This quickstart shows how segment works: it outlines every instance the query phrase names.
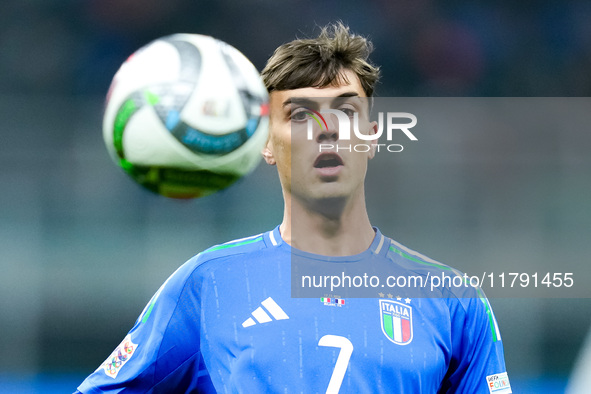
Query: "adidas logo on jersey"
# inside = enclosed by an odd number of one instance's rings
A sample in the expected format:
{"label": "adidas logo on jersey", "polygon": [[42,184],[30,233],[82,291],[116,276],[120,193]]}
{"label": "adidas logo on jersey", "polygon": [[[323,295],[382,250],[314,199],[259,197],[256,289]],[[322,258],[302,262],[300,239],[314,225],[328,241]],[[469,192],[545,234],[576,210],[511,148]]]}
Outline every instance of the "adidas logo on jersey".
{"label": "adidas logo on jersey", "polygon": [[289,319],[288,315],[284,312],[282,308],[270,297],[261,302],[261,305],[266,309],[259,307],[252,312],[252,316],[245,320],[242,324],[244,328],[252,326],[256,324],[255,320],[259,323],[265,323],[269,322],[273,320],[272,317],[276,320],[282,320]]}

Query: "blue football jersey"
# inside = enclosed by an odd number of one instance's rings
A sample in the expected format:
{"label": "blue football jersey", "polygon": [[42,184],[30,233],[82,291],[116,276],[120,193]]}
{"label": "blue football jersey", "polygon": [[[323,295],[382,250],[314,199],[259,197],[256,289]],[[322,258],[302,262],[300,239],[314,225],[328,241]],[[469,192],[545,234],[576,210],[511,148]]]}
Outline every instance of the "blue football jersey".
{"label": "blue football jersey", "polygon": [[[511,393],[505,367],[501,338],[494,315],[486,298],[477,288],[475,297],[459,297],[452,293],[439,297],[399,297],[394,291],[371,298],[292,298],[290,261],[295,249],[283,241],[277,227],[273,231],[213,247],[199,254],[180,267],[157,291],[122,342],[99,368],[77,388],[82,393],[120,392],[125,393],[344,393]],[[369,250],[355,256],[331,257],[312,255],[316,260],[360,264],[376,259],[391,265],[393,273],[425,276],[452,270],[409,249],[382,235],[378,229]]]}

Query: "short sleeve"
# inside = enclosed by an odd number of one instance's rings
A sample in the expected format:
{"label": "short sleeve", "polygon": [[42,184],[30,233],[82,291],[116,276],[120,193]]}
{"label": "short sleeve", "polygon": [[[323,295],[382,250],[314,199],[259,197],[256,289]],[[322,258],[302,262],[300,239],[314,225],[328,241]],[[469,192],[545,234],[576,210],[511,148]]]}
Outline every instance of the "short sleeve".
{"label": "short sleeve", "polygon": [[179,268],[161,287],[152,298],[138,318],[133,327],[118,346],[109,356],[78,388],[79,393],[123,393],[214,392],[200,349],[200,283],[194,274],[196,263],[193,258]]}
{"label": "short sleeve", "polygon": [[482,295],[477,297],[450,300],[451,325],[452,355],[449,368],[439,392],[443,393],[498,394],[507,394],[512,393],[506,371],[503,347],[500,332],[494,314],[487,298]]}

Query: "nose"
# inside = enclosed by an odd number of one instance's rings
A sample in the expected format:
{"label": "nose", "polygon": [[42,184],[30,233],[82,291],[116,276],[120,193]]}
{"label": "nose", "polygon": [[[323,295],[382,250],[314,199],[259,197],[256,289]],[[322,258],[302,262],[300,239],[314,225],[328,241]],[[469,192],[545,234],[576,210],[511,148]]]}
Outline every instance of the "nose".
{"label": "nose", "polygon": [[322,143],[329,141],[334,141],[336,142],[339,138],[339,124],[338,120],[336,116],[332,114],[327,114],[323,116],[326,123],[326,128],[321,128],[320,134],[317,134],[317,142]]}

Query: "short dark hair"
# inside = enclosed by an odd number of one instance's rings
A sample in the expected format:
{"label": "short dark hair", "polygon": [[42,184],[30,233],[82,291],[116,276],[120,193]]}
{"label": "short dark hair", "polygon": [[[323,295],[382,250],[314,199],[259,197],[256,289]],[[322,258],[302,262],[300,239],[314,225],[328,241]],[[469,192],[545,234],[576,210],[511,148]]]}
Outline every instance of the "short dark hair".
{"label": "short dark hair", "polygon": [[262,77],[269,93],[275,90],[288,90],[307,87],[323,87],[339,84],[343,81],[347,82],[343,70],[351,70],[357,75],[367,97],[372,97],[379,77],[379,68],[369,63],[368,58],[373,49],[372,43],[364,37],[351,33],[348,27],[340,22],[323,27],[318,37],[310,39],[297,39],[278,47],[268,61],[262,73]]}

